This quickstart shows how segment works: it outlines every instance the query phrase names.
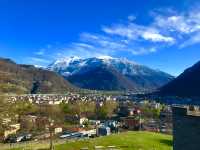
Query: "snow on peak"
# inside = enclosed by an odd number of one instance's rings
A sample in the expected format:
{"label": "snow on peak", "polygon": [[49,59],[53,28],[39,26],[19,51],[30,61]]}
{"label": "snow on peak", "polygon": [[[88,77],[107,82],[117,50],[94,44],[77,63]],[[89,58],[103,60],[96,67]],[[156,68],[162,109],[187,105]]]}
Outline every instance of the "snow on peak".
{"label": "snow on peak", "polygon": [[114,59],[113,57],[105,55],[101,55],[103,56],[99,56],[96,58],[105,60]]}
{"label": "snow on peak", "polygon": [[53,63],[48,66],[47,68],[50,70],[55,71],[56,69],[56,71],[60,70],[64,70],[66,68],[70,66],[70,64],[74,62],[74,61],[78,61],[82,59],[76,56],[72,56],[70,57],[65,57],[57,60]]}
{"label": "snow on peak", "polygon": [[131,61],[126,58],[119,58],[118,61],[122,62],[122,63],[127,64],[140,65],[134,61]]}
{"label": "snow on peak", "polygon": [[46,67],[39,65],[35,65],[33,66],[40,69],[41,68],[42,69]]}
{"label": "snow on peak", "polygon": [[105,64],[108,66],[114,67],[115,68],[120,72],[123,74],[136,74],[139,72],[143,72],[143,70],[140,66],[139,68],[140,65],[136,63],[125,58],[115,58],[108,56],[101,56],[97,57],[87,58],[86,59],[75,56],[71,56],[73,57],[68,57],[60,59],[54,62],[53,64],[49,65],[48,69],[61,73],[64,76],[68,76],[74,74],[78,72],[85,71],[85,67],[87,67],[87,69],[92,68],[93,68],[100,65]]}
{"label": "snow on peak", "polygon": [[80,57],[76,56],[72,56],[68,57],[65,57],[60,59],[56,61],[55,61],[54,65],[55,64],[65,63],[66,65],[69,64],[69,63],[74,61],[77,60],[82,59]]}

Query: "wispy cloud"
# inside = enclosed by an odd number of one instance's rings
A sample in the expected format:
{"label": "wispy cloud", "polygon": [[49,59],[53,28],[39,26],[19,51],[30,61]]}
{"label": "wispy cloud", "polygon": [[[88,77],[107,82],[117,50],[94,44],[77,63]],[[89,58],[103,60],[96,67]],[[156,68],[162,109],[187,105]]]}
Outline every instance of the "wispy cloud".
{"label": "wispy cloud", "polygon": [[[170,9],[162,9],[162,11],[158,10],[154,11],[153,13],[149,14],[149,22],[144,24],[138,23],[137,18],[134,14],[128,15],[125,22],[116,23],[116,22],[110,25],[104,25],[100,28],[98,32],[84,32],[80,33],[80,38],[70,43],[57,46],[49,45],[35,53],[36,55],[41,56],[45,54],[47,49],[53,49],[57,52],[52,56],[57,57],[73,56],[75,55],[81,57],[90,57],[106,55],[111,56],[117,53],[127,53],[127,55],[146,55],[155,53],[160,50],[173,46],[178,49],[179,48],[184,48],[195,44],[200,43],[200,14],[199,9],[193,9],[183,12],[178,12],[174,10]],[[49,62],[38,57],[36,58],[31,58],[32,61],[43,63]]]}
{"label": "wispy cloud", "polygon": [[196,10],[194,10],[192,11],[187,13],[183,13],[179,14],[177,13],[173,15],[168,16],[160,15],[156,16],[155,19],[155,24],[157,27],[161,27],[165,30],[168,30],[168,32],[178,32],[180,34],[188,34],[199,31],[200,29],[200,12],[196,12]]}
{"label": "wispy cloud", "polygon": [[34,53],[36,54],[34,55],[44,55],[45,53],[45,49],[43,48],[38,51]]}
{"label": "wispy cloud", "polygon": [[136,16],[134,15],[129,15],[128,18],[129,21],[131,22],[135,20],[136,18]]}
{"label": "wispy cloud", "polygon": [[45,47],[41,48],[34,53],[36,55],[41,56],[46,55],[46,52],[51,49],[54,48],[52,44],[47,44]]}
{"label": "wispy cloud", "polygon": [[88,33],[82,33],[81,36],[81,41],[87,42],[93,45],[93,49],[95,47],[103,48],[112,49],[121,49],[126,48],[126,46],[124,42],[122,41],[119,40],[121,39],[115,39],[107,36],[99,35],[92,34]]}
{"label": "wispy cloud", "polygon": [[171,43],[175,41],[176,40],[172,37],[167,36],[163,35],[155,28],[151,27],[146,27],[141,25],[133,24],[135,23],[130,23],[127,25],[117,25],[110,27],[104,27],[103,30],[105,32],[108,34],[121,36],[129,39],[130,40],[145,40],[153,42],[162,42]]}
{"label": "wispy cloud", "polygon": [[151,53],[153,53],[157,52],[157,49],[154,47],[150,47],[152,48],[139,48],[135,50],[134,49],[132,50],[131,51],[133,55],[143,55]]}
{"label": "wispy cloud", "polygon": [[[115,53],[120,51],[123,52],[128,52],[132,54],[133,55],[142,55],[150,53],[156,52],[156,48],[149,47],[147,48],[146,46],[146,49],[133,43],[133,42],[128,39],[121,38],[109,36],[96,35],[87,33],[83,33],[85,34],[81,34],[81,40],[82,40],[91,44],[92,46],[93,44],[93,51],[99,52],[100,53],[104,55],[111,55]],[[90,52],[92,52],[91,50]]]}
{"label": "wispy cloud", "polygon": [[35,65],[36,66],[45,66],[49,64],[50,62],[51,64],[51,60],[47,60],[43,58],[33,57],[30,57],[26,58],[28,63],[31,64]]}
{"label": "wispy cloud", "polygon": [[199,32],[195,34],[187,40],[185,41],[181,44],[180,45],[179,47],[182,48],[186,48],[184,47],[190,46],[195,44],[200,43],[200,32]]}
{"label": "wispy cloud", "polygon": [[197,10],[197,8],[193,8],[193,9],[187,12],[177,13],[179,12],[174,11],[172,12],[167,15],[156,14],[154,17],[155,17],[155,21],[153,23],[154,26],[159,29],[168,34],[172,35],[178,41],[177,46],[180,48],[182,48],[193,45],[194,44],[200,43],[200,37],[199,39],[200,31],[200,17],[199,6]]}

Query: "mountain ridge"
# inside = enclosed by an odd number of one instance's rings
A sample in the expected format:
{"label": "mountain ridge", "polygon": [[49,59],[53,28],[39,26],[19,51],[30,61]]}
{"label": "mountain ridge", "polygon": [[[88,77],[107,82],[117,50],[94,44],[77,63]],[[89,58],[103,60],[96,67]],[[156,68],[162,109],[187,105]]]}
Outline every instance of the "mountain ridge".
{"label": "mountain ridge", "polygon": [[180,96],[183,97],[200,97],[200,90],[199,92],[200,86],[200,61],[198,62],[192,66],[188,68],[181,74],[176,78],[161,88],[159,89],[158,93],[162,95]]}
{"label": "mountain ridge", "polygon": [[[73,84],[81,88],[96,90],[123,90],[144,91],[152,91],[173,79],[173,76],[170,75],[161,71],[150,69],[150,68],[131,61],[127,59],[123,58],[102,57],[100,58],[96,57],[88,58],[83,59],[78,57],[70,57],[61,60],[57,60],[53,63],[48,66],[47,69],[56,72],[64,77],[68,80]],[[108,80],[106,75],[109,75],[110,79],[109,81],[114,81],[110,83],[102,82],[106,85],[99,85],[101,81]],[[99,76],[100,73],[97,68],[99,68],[102,72],[102,76]],[[97,76],[99,79],[92,79]],[[99,88],[103,86],[105,88]]]}
{"label": "mountain ridge", "polygon": [[0,58],[0,93],[15,94],[30,94],[43,93],[41,94],[50,93],[63,93],[68,91],[72,91],[76,88],[73,86],[67,81],[55,73],[50,71],[39,68],[37,68],[31,65],[16,64],[15,62],[10,59],[4,58]]}

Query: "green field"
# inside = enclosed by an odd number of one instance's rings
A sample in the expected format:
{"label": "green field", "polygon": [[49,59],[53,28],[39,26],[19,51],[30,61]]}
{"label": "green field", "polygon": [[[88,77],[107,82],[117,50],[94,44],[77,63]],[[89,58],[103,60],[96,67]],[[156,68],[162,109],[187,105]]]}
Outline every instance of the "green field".
{"label": "green field", "polygon": [[113,135],[105,137],[101,137],[99,138],[86,141],[82,141],[60,145],[56,146],[56,150],[65,150],[63,149],[72,150],[78,150],[81,148],[87,147],[90,149],[94,149],[94,146],[104,146],[105,148],[109,146],[115,146],[120,149],[127,150],[171,150],[172,148],[172,137],[167,135],[153,133],[145,132],[128,132],[126,133],[119,134],[117,135]]}
{"label": "green field", "polygon": [[[108,149],[109,146],[114,146],[117,148],[115,149],[126,150],[172,150],[172,136],[168,135],[161,134],[148,132],[125,132],[127,133],[122,133],[120,134],[103,137],[101,137],[93,139],[81,141],[71,142],[67,142],[64,144],[56,144],[55,147],[56,150],[79,150],[82,148],[88,148],[92,150],[94,150],[94,147],[97,146],[101,146],[105,147],[102,149]],[[36,145],[34,149],[36,149],[37,146]],[[23,150],[21,149],[16,149],[19,150]]]}

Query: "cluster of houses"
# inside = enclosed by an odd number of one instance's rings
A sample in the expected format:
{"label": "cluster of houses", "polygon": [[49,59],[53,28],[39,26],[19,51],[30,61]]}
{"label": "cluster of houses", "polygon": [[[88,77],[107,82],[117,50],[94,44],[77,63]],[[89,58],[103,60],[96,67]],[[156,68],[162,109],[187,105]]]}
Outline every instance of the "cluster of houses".
{"label": "cluster of houses", "polygon": [[101,95],[89,94],[85,95],[81,94],[70,93],[68,94],[34,94],[20,95],[8,96],[8,101],[12,103],[18,101],[29,101],[31,103],[39,104],[43,104],[56,105],[62,103],[62,102],[67,103],[70,101],[97,101],[112,100],[116,100],[116,97]]}
{"label": "cluster of houses", "polygon": [[[111,134],[125,131],[130,130],[144,130],[172,134],[172,123],[174,127],[173,131],[174,137],[174,149],[198,149],[199,145],[198,141],[199,137],[198,131],[199,127],[199,121],[200,111],[199,107],[192,106],[192,107],[185,106],[177,107],[179,106],[172,107],[172,105],[163,105],[157,102],[153,101],[142,100],[138,101],[138,99],[135,101],[131,100],[129,96],[119,96],[91,95],[87,95],[73,94],[72,93],[65,95],[31,95],[9,96],[9,102],[11,103],[19,100],[24,101],[28,101],[39,105],[41,104],[56,105],[62,103],[67,103],[71,101],[96,101],[99,107],[102,107],[104,105],[104,101],[117,101],[118,105],[117,109],[114,115],[108,119],[104,120],[92,120],[84,116],[66,116],[65,119],[76,121],[76,125],[67,127],[62,124],[54,124],[53,120],[49,120],[49,118],[41,115],[38,116],[29,114],[23,116],[15,115],[14,118],[5,117],[0,119],[1,129],[0,136],[0,140],[8,142],[20,142],[28,140],[36,139],[38,140],[50,138],[52,132],[55,138],[68,139],[87,138],[101,136],[107,136]],[[150,118],[145,118],[143,110],[144,106],[149,106],[145,109],[154,110],[159,110],[159,114],[158,118],[148,117]],[[188,143],[189,139],[193,139],[194,144]],[[36,129],[40,129],[42,131],[34,133],[34,130],[39,131]],[[22,129],[27,129],[22,133]],[[183,139],[186,144],[182,144]],[[173,118],[172,115],[172,110],[173,112]]]}
{"label": "cluster of houses", "polygon": [[[108,120],[103,122],[99,120],[90,120],[84,117],[79,119],[79,126],[75,126],[73,127],[67,128],[62,125],[55,124],[51,125],[47,117],[40,117],[28,115],[27,116],[23,116],[20,122],[20,123],[11,124],[11,119],[8,118],[3,120],[5,126],[4,131],[0,137],[1,137],[1,141],[11,142],[13,143],[18,142],[22,142],[23,138],[21,138],[23,134],[23,136],[27,135],[27,134],[32,136],[32,132],[28,131],[27,132],[19,133],[17,132],[21,129],[28,128],[33,129],[39,127],[40,129],[43,128],[43,130],[38,134],[34,134],[32,138],[30,139],[35,139],[40,140],[50,138],[50,129],[54,136],[62,139],[66,138],[70,139],[71,138],[86,138],[100,136],[105,136],[109,135],[114,132],[114,133],[118,132],[119,123],[116,121],[112,120]],[[89,128],[85,128],[84,123],[87,121],[90,126]],[[15,140],[12,139],[15,138]]]}
{"label": "cluster of houses", "polygon": [[[4,125],[4,130],[0,136],[2,140],[8,139],[12,135],[17,135],[20,129],[27,129],[26,133],[32,133],[39,128],[42,131],[34,134],[34,139],[44,139],[50,137],[50,129],[57,138],[69,138],[86,137],[105,136],[115,133],[123,131],[132,130],[143,130],[168,132],[168,129],[172,128],[170,123],[171,123],[171,106],[164,107],[166,108],[160,112],[160,121],[150,118],[148,121],[144,120],[142,111],[140,108],[148,103],[149,108],[158,109],[161,107],[161,104],[154,101],[149,102],[144,100],[142,101],[136,101],[130,100],[130,96],[117,96],[95,95],[90,94],[86,95],[70,93],[66,95],[29,95],[9,96],[9,102],[13,103],[13,102],[21,100],[22,101],[28,101],[32,103],[39,104],[45,104],[54,105],[62,103],[67,103],[70,101],[96,101],[100,107],[104,104],[103,101],[117,101],[119,105],[115,115],[110,118],[106,120],[91,120],[86,117],[82,116],[69,116],[64,119],[70,119],[77,122],[75,126],[68,128],[62,124],[55,124],[51,125],[49,118],[44,116],[26,115],[18,117],[18,122],[12,122],[10,118],[5,118],[0,120]],[[87,122],[87,127],[85,126]]]}

